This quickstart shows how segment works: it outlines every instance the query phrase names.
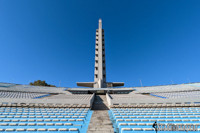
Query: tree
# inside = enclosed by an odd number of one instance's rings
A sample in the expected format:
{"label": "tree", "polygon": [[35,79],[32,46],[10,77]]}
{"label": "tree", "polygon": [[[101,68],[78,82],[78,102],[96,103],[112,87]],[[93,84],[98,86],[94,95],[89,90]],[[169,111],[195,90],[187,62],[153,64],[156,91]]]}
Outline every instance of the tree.
{"label": "tree", "polygon": [[57,87],[54,85],[47,84],[45,80],[44,81],[38,80],[36,81],[32,82],[34,83],[30,82],[30,85],[39,86],[44,86],[53,87]]}

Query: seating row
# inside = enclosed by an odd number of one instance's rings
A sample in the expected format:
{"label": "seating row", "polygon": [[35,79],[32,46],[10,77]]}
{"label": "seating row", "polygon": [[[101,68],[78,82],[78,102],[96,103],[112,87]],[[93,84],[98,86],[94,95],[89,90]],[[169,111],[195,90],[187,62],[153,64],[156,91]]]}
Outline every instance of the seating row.
{"label": "seating row", "polygon": [[[139,111],[136,113],[126,113],[124,112],[128,112],[131,110],[138,110],[138,108],[131,108],[133,109],[125,108],[118,109],[116,108],[109,110],[110,118],[113,122],[113,125],[119,133],[133,132],[140,133],[148,131],[153,133],[154,129],[152,129],[152,125],[156,122],[159,124],[171,124],[194,125],[200,126],[200,108],[195,108],[191,107],[193,108],[188,108],[190,111],[190,113],[186,112],[177,113],[177,110],[181,110],[182,109],[177,107],[175,111],[171,110],[171,113],[145,113],[143,112],[139,113]],[[144,108],[141,110],[146,111],[153,109],[151,108],[152,109],[147,108]],[[160,108],[160,110],[166,109],[164,108]],[[119,111],[123,112],[124,113],[119,113]],[[186,108],[182,108],[183,109],[187,109]],[[171,109],[173,108],[168,108]]]}
{"label": "seating row", "polygon": [[55,108],[57,107],[53,108],[46,108],[48,107],[42,108],[43,107],[38,108],[34,107],[36,108],[32,107],[34,108],[22,107],[0,107],[0,110],[4,110],[2,111],[7,110],[23,110],[27,111],[31,110],[44,111],[71,111],[86,110],[90,110],[87,108]]}
{"label": "seating row", "polygon": [[116,122],[124,122],[122,121],[130,122],[134,121],[135,122],[142,122],[140,121],[147,122],[156,122],[154,121],[163,122],[186,122],[184,121],[191,122],[189,121],[194,122],[199,122],[200,120],[198,119],[116,119]]}
{"label": "seating row", "polygon": [[90,105],[86,104],[60,104],[56,103],[58,104],[49,103],[45,104],[47,103],[7,103],[3,102],[5,103],[0,103],[0,107],[42,107],[43,109],[43,107],[47,108],[45,107],[50,108],[59,108],[57,107],[62,108],[90,108]]}
{"label": "seating row", "polygon": [[22,116],[26,115],[35,116],[42,115],[46,115],[53,116],[51,115],[55,116],[53,115],[62,116],[60,115],[65,116],[71,115],[70,116],[76,115],[78,116],[82,115],[86,115],[87,113],[88,112],[80,113],[68,113],[64,112],[66,113],[2,113],[2,116],[0,116],[1,117],[4,115],[11,115],[20,116],[24,115]]}
{"label": "seating row", "polygon": [[0,122],[3,118],[85,118],[85,116],[22,116],[24,115],[20,116],[13,116],[7,115],[9,116],[0,116],[1,120],[0,118]]}
{"label": "seating row", "polygon": [[19,119],[21,120],[17,119],[11,119],[13,120],[9,119],[4,119],[0,121],[3,122],[12,122],[10,121],[15,122],[19,122],[17,121],[24,122],[44,122],[42,121],[46,122],[50,122],[53,121],[51,122],[65,121],[84,121],[84,119],[83,119],[77,118],[79,119]]}
{"label": "seating row", "polygon": [[27,92],[17,92],[9,91],[11,92],[7,91],[0,91],[0,98],[21,98],[28,99],[39,98],[46,95],[48,94],[41,93]]}
{"label": "seating row", "polygon": [[115,103],[117,104],[114,103],[113,105],[110,105],[110,108],[160,108],[167,107],[165,108],[176,107],[200,107],[200,104],[131,104],[133,105],[129,104],[119,104]]}
{"label": "seating row", "polygon": [[147,114],[141,113],[142,114],[136,113],[116,113],[114,114],[115,116],[120,115],[124,116],[133,115],[133,116],[136,115],[147,116],[152,115],[156,115],[154,116],[159,115],[165,115],[163,116],[168,115],[199,115],[199,113],[145,113]]}
{"label": "seating row", "polygon": [[196,98],[200,97],[200,91],[180,91],[176,92],[164,92],[150,93],[156,96],[164,97],[169,99],[172,98],[182,98],[186,97],[184,98],[191,97],[198,97]]}
{"label": "seating row", "polygon": [[[121,132],[128,131],[137,131],[135,132],[144,131],[155,131],[155,129],[153,128],[123,128],[122,127]],[[177,131],[172,131],[172,133],[180,133],[180,131],[175,132]],[[160,131],[158,132],[163,132],[168,133],[168,131]],[[196,130],[199,131],[200,131],[200,127],[199,129]],[[184,131],[185,133],[185,130],[181,130]]]}
{"label": "seating row", "polygon": [[0,128],[0,132],[6,131],[7,132],[12,132],[17,131],[24,132],[22,131],[33,132],[38,131],[39,132],[52,131],[56,132],[54,131],[60,131],[58,132],[62,131],[66,132],[67,131],[73,132],[77,132],[80,130],[77,128],[68,128],[70,129],[66,128],[37,128],[39,129],[31,128],[26,128],[28,129],[20,128],[15,129],[13,128],[8,128],[4,129]]}
{"label": "seating row", "polygon": [[[6,131],[15,132],[20,132],[18,131],[25,132],[44,132],[55,131],[53,132],[65,131],[70,133],[73,132],[78,133],[82,132],[85,133],[92,115],[92,111],[90,109],[86,108],[28,108],[4,107],[0,107],[0,132],[8,132]],[[48,110],[51,110],[50,113],[47,113]],[[15,111],[18,113],[13,113],[13,111]]]}
{"label": "seating row", "polygon": [[[152,123],[120,123],[118,124],[119,128],[121,126],[151,126],[154,124]],[[183,123],[185,124],[181,123],[176,123],[176,125],[191,125],[191,123]],[[200,123],[192,123],[195,125],[200,126]],[[166,125],[169,123],[161,123]]]}
{"label": "seating row", "polygon": [[195,112],[199,112],[200,110],[166,110],[168,111],[160,110],[148,110],[150,111],[146,110],[137,111],[139,110],[135,111],[130,111],[132,110],[126,111],[128,110],[123,111],[119,110],[112,111],[115,113],[188,113]]}
{"label": "seating row", "polygon": [[[156,108],[152,107],[154,108],[121,108],[123,110],[191,110],[195,109],[198,110],[196,109],[200,110],[198,107],[184,107],[182,108],[178,107],[164,108],[166,107],[160,108]],[[115,110],[120,110],[120,108],[114,108],[112,109]]]}
{"label": "seating row", "polygon": [[193,115],[191,116],[186,115],[184,116],[113,116],[117,119],[118,118],[135,118],[142,119],[145,118],[143,119],[149,118],[147,119],[156,118],[167,118],[165,119],[170,118],[200,118],[200,116]]}
{"label": "seating row", "polygon": [[72,126],[75,124],[73,123],[0,123],[1,128],[3,126]]}

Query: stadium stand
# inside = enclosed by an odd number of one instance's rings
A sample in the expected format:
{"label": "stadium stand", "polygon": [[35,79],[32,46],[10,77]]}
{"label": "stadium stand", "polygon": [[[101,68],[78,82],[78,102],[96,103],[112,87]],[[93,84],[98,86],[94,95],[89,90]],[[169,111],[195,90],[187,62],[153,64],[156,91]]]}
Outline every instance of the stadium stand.
{"label": "stadium stand", "polygon": [[77,132],[84,132],[89,123],[89,121],[91,117],[92,112],[90,109],[86,108],[31,108],[11,107],[1,107],[0,109],[1,117],[0,115],[1,120],[0,125],[0,131],[29,131],[27,132],[34,131],[60,131]]}
{"label": "stadium stand", "polygon": [[165,92],[161,93],[163,92],[155,93],[151,93],[152,96],[156,96],[164,98],[169,98],[167,99],[174,98],[185,98],[189,97],[194,98],[200,98],[200,91],[183,91],[181,92]]}
{"label": "stadium stand", "polygon": [[[200,108],[195,108],[191,107],[189,108],[115,108],[111,109],[109,113],[112,120],[117,131],[117,132],[122,133],[135,132],[140,133],[144,132],[153,133],[155,132],[155,129],[151,126],[156,122],[166,125],[169,123],[173,123],[175,125],[189,125],[193,124],[198,126],[200,125],[199,121],[200,115]],[[168,133],[171,131],[165,131],[164,132]],[[197,131],[200,131],[200,129],[197,128]],[[185,132],[186,128],[185,130],[181,131]]]}
{"label": "stadium stand", "polygon": [[0,127],[0,132],[53,132],[86,133],[93,111],[90,109],[94,99],[94,94],[76,95],[72,95],[66,88],[50,87],[33,86],[25,85],[19,85],[4,83],[0,83]]}
{"label": "stadium stand", "polygon": [[[80,92],[80,88],[71,90],[73,89],[54,87],[46,87],[23,85],[19,85],[4,83],[0,83],[0,132],[58,132],[81,133],[102,133],[100,132],[109,133],[127,133],[131,132],[138,133],[142,133],[146,132],[151,133],[155,133],[155,128],[151,127],[157,122],[160,131],[162,127],[169,127],[168,124],[172,124],[176,127],[176,131],[166,130],[158,132],[170,133],[173,132],[177,133],[190,132],[187,130],[192,130],[191,126],[196,130],[191,132],[200,132],[200,101],[199,96],[200,88],[199,83],[174,85],[143,87],[136,87],[131,89],[118,88],[117,90],[106,88],[102,94],[102,90],[98,89],[93,94],[85,89]],[[177,131],[177,127],[181,127],[181,126],[185,128],[179,128],[182,130]],[[101,95],[97,94],[101,91]],[[105,93],[106,91],[106,95],[102,95]]]}
{"label": "stadium stand", "polygon": [[4,91],[0,91],[0,98],[22,98],[26,99],[31,98],[29,99],[39,98],[47,96],[49,96],[49,94],[45,93],[37,93],[23,92],[15,92],[11,91],[13,92]]}
{"label": "stadium stand", "polygon": [[135,87],[136,90],[141,93],[146,93],[161,92],[170,92],[185,91],[193,91],[200,90],[200,85],[199,87],[197,83],[193,83],[195,84],[183,84],[171,85],[157,86],[153,86],[147,87],[149,86],[145,87]]}

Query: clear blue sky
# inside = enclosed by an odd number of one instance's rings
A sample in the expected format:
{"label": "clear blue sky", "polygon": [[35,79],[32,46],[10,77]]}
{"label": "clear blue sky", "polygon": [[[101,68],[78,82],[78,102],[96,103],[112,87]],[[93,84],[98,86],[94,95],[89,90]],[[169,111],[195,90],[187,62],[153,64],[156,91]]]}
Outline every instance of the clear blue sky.
{"label": "clear blue sky", "polygon": [[76,82],[84,82],[93,81],[94,65],[95,33],[98,26],[98,19],[102,18],[105,33],[107,81],[124,82],[126,87],[133,86],[140,86],[140,79],[144,86],[159,85],[177,83],[200,82],[200,0],[123,0],[119,1],[113,0],[20,0],[0,0],[0,82],[6,82],[22,84],[27,84],[37,79],[45,80],[49,83],[59,86],[70,87],[76,87]]}

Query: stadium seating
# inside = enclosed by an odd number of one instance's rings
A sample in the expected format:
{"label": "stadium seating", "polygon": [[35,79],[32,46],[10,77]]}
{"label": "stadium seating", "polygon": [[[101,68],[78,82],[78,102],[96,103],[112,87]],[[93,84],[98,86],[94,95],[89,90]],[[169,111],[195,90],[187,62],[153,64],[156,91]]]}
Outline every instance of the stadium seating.
{"label": "stadium seating", "polygon": [[32,99],[37,98],[41,98],[47,96],[49,96],[49,94],[45,93],[47,94],[43,93],[39,93],[27,92],[15,92],[9,91],[11,92],[7,91],[0,91],[0,98],[19,98],[30,99],[28,98]]}
{"label": "stadium seating", "polygon": [[138,91],[136,92],[145,93],[162,92],[173,92],[188,91],[195,91],[200,90],[200,83],[195,83],[191,84],[182,84],[172,85],[156,86],[139,87],[133,87]]}
{"label": "stadium seating", "polygon": [[17,131],[24,132],[29,132],[33,131],[42,132],[53,132],[57,131],[62,132],[60,131],[67,132],[79,133],[81,132],[86,133],[87,129],[92,113],[91,109],[85,108],[32,108],[12,107],[1,107],[0,110],[0,132],[8,132],[6,131],[13,132],[19,132]]}
{"label": "stadium seating", "polygon": [[[65,88],[29,86],[29,85],[0,84],[0,132],[58,132],[81,133],[86,133],[93,111],[91,110],[95,95],[96,94],[73,94]],[[199,83],[194,84],[170,85],[164,86],[141,87],[133,90],[135,91],[126,94],[119,91],[119,94],[111,94],[107,93],[105,97],[98,100],[97,95],[95,103],[99,107],[107,113],[106,109],[110,108],[109,112],[109,117],[102,119],[95,115],[94,118],[90,125],[92,128],[88,131],[93,132],[98,128],[101,131],[96,121],[101,122],[102,127],[107,124],[112,122],[115,132],[124,133],[155,133],[155,130],[152,126],[154,122],[165,125],[170,123],[178,126],[183,125],[190,125],[192,124],[200,127],[200,103],[199,99],[200,95]],[[187,131],[158,131],[165,133],[182,133]],[[200,128],[197,128],[197,131],[191,131],[194,132],[199,132]],[[95,114],[102,113],[101,111],[97,111]],[[96,124],[96,128],[92,126]],[[105,131],[113,131],[113,129]],[[109,120],[110,117],[111,122]]]}
{"label": "stadium seating", "polygon": [[[121,133],[135,132],[138,133],[142,132],[155,133],[154,129],[152,126],[154,122],[165,124],[171,123],[176,125],[177,124],[183,124],[185,125],[190,124],[194,124],[198,126],[200,126],[200,108],[195,108],[192,107],[188,108],[113,108],[109,111],[110,117],[113,122],[115,129]],[[158,131],[160,132],[169,133],[173,131],[171,131]],[[177,131],[177,133],[180,133],[180,131]]]}
{"label": "stadium seating", "polygon": [[155,93],[150,93],[154,96],[155,96],[163,98],[169,98],[167,99],[174,98],[191,98],[189,97],[194,98],[195,97],[196,98],[200,98],[200,91],[180,91],[178,92],[165,92],[161,93],[163,92]]}

